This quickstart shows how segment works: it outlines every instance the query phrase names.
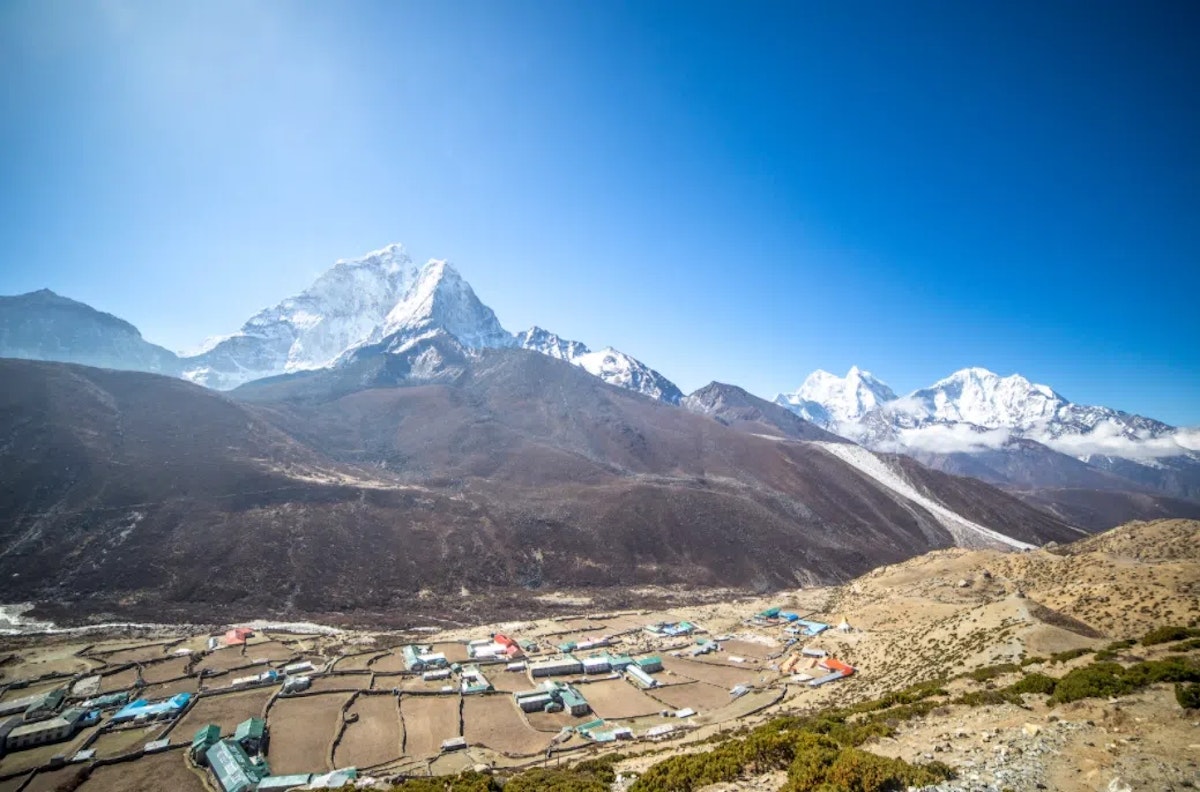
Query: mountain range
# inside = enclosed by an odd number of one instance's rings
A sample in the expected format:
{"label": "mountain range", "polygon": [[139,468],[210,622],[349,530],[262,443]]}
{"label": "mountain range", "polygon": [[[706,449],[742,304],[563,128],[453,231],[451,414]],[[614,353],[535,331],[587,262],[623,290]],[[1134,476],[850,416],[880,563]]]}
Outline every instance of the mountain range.
{"label": "mountain range", "polygon": [[611,347],[597,351],[540,327],[512,335],[449,263],[436,259],[417,266],[398,244],[360,258],[340,261],[303,292],[251,317],[240,329],[183,356],[150,344],[127,322],[47,291],[0,299],[0,358],[0,379],[0,574],[7,598],[70,603],[84,611],[175,608],[179,618],[196,618],[197,608],[271,608],[279,612],[387,611],[421,591],[487,590],[527,606],[522,590],[579,586],[729,586],[754,590],[839,580],[930,549],[955,545],[1024,549],[1139,517],[1199,516],[1192,433],[1106,408],[1076,406],[1047,387],[971,368],[903,398],[857,367],[844,378],[817,371],[795,392],[767,401],[731,384],[714,382],[686,396],[661,373]]}
{"label": "mountain range", "polygon": [[1162,422],[1105,407],[1075,404],[1045,385],[1034,383],[1019,375],[1001,376],[982,368],[963,369],[927,387],[901,397],[874,375],[853,366],[844,378],[822,371],[812,373],[796,391],[777,396],[775,401],[805,419],[875,450],[907,454],[935,468],[980,478],[1024,492],[1033,499],[1044,498],[1049,491],[1084,489],[1158,494],[1190,500],[1200,499],[1200,430],[1175,428]]}
{"label": "mountain range", "polygon": [[[418,266],[401,245],[393,244],[359,258],[340,260],[304,291],[252,316],[235,332],[207,340],[196,352],[178,355],[144,340],[133,325],[48,291],[0,299],[0,356],[62,361],[178,376],[223,391],[263,378],[334,367],[381,343],[400,351],[433,333],[444,332],[470,355],[484,349],[523,348],[571,363],[608,383],[690,410],[680,389],[659,372],[624,352],[607,347],[598,351],[537,326],[512,335],[448,262],[434,259]],[[967,368],[903,397],[868,372],[853,366],[844,378],[817,370],[795,392],[777,395],[775,403],[818,427],[878,451],[908,455],[938,470],[977,477],[1003,487],[1092,527],[1109,527],[1116,522],[1077,512],[1082,491],[1120,492],[1128,516],[1152,517],[1190,514],[1200,495],[1200,429],[1179,429],[1155,420],[1107,408],[1075,404],[1051,389],[1016,375],[1003,377],[981,368]]]}

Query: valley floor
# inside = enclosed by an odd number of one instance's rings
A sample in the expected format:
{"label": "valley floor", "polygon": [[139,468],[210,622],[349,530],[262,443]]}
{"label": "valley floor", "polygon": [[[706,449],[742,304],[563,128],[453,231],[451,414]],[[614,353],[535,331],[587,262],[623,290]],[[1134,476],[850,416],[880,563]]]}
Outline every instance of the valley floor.
{"label": "valley floor", "polygon": [[[853,743],[872,754],[918,763],[942,761],[958,774],[937,789],[1158,790],[1200,785],[1200,711],[1182,709],[1170,684],[1152,683],[1057,702],[1044,692],[1004,693],[1027,677],[1058,680],[1107,660],[1121,668],[1162,668],[1200,675],[1200,639],[1137,642],[1156,627],[1200,628],[1200,522],[1133,524],[1075,544],[1024,552],[944,550],[875,571],[845,585],[650,609],[596,611],[577,594],[541,595],[571,615],[399,633],[258,625],[246,643],[225,647],[225,630],[114,627],[101,634],[45,634],[5,637],[0,644],[0,705],[65,687],[76,701],[114,692],[155,701],[185,692],[193,697],[173,720],[115,724],[110,710],[66,742],[8,752],[0,761],[0,790],[45,791],[78,774],[85,792],[111,787],[110,762],[188,791],[204,789],[204,771],[188,763],[185,746],[199,728],[213,722],[227,736],[247,717],[263,717],[271,737],[265,756],[274,773],[325,773],[350,766],[386,785],[413,776],[454,774],[477,766],[503,775],[546,764],[557,767],[620,750],[617,788],[627,787],[665,758],[703,752],[782,716],[809,718],[836,712],[846,728],[875,724],[867,739]],[[647,690],[608,670],[559,676],[586,700],[589,712],[522,712],[512,693],[541,685],[532,665],[565,653],[643,661],[655,684]],[[410,670],[402,646],[420,643],[455,665],[469,663],[470,644],[498,634],[525,644],[527,668],[506,671],[506,663],[481,665],[492,692],[463,694],[457,672],[446,680],[426,680]],[[746,771],[741,778],[705,790],[779,789],[787,773]],[[284,668],[299,662],[313,663],[306,691],[282,695]],[[905,710],[895,702],[853,711],[844,709],[916,688],[920,709]],[[808,682],[839,667],[830,657],[855,667],[854,674],[814,688]],[[145,743],[168,739],[167,753],[146,753]],[[804,620],[829,626],[814,636],[803,635]],[[623,730],[632,738],[608,742],[605,734]],[[460,738],[466,749],[447,749],[446,741]],[[62,766],[83,749],[97,752]],[[721,648],[700,653],[708,641]]]}

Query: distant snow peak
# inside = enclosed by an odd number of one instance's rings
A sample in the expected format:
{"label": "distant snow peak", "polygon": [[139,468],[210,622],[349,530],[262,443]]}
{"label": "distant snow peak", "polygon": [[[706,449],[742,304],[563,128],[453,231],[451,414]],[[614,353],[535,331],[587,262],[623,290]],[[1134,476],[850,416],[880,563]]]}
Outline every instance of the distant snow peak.
{"label": "distant snow peak", "polygon": [[413,287],[420,272],[401,245],[393,244],[356,259],[341,259],[304,291],[254,315],[236,332],[222,338],[200,353],[183,358],[183,377],[217,389],[230,389],[256,378],[329,366],[343,351],[367,338],[404,294]]}
{"label": "distant snow peak", "polygon": [[1036,422],[1053,418],[1060,408],[1070,403],[1047,386],[1035,384],[1018,374],[1003,377],[987,369],[975,367],[960,370],[926,388],[914,392],[910,397],[916,410],[921,410],[930,418],[938,420],[959,421],[989,428],[1029,426]]}
{"label": "distant snow peak", "polygon": [[578,357],[592,351],[582,342],[563,339],[558,335],[537,326],[534,326],[516,336],[516,342],[519,347],[539,352],[545,355],[569,362],[575,361]]}
{"label": "distant snow peak", "polygon": [[399,333],[420,332],[429,327],[441,327],[457,338],[467,348],[497,348],[511,346],[515,343],[512,336],[501,326],[493,311],[481,302],[469,285],[449,263],[443,260],[431,259],[421,269],[415,283],[408,292],[388,313],[381,325],[372,333],[372,337],[382,338]]}
{"label": "distant snow peak", "polygon": [[810,421],[829,428],[835,425],[854,421],[883,404],[895,399],[896,395],[888,385],[856,366],[852,366],[845,377],[840,377],[823,370],[818,370],[809,375],[794,393],[778,395],[775,401]]}
{"label": "distant snow peak", "polygon": [[515,336],[518,346],[576,365],[610,384],[638,392],[656,399],[678,405],[684,394],[675,385],[659,373],[635,358],[610,347],[594,353],[582,342],[565,339],[550,331],[536,326]]}
{"label": "distant snow peak", "polygon": [[412,260],[403,245],[399,243],[392,243],[384,247],[368,253],[361,257],[352,259],[338,259],[335,263],[335,267],[351,268],[364,267],[375,267],[380,268],[392,274],[396,274],[412,265]]}
{"label": "distant snow peak", "polygon": [[417,266],[402,244],[394,243],[356,258],[340,259],[302,292],[254,315],[234,334],[215,337],[183,360],[182,377],[210,387],[226,390],[263,377],[354,362],[359,352],[378,349],[395,356],[406,356],[444,332],[466,351],[517,346],[575,364],[605,381],[674,404],[683,396],[672,382],[639,361],[612,348],[596,354],[581,342],[568,340],[537,326],[515,336],[504,330],[492,309],[480,301],[471,287],[447,260],[431,259]]}
{"label": "distant snow peak", "polygon": [[1020,374],[1001,375],[982,367],[967,367],[900,398],[871,374],[853,366],[844,379],[820,370],[813,373],[795,393],[777,396],[776,402],[814,422],[876,450],[909,453],[980,453],[1003,448],[1016,441],[1030,440],[1086,462],[1110,468],[1113,457],[1145,465],[1158,465],[1157,459],[1180,459],[1182,464],[1200,465],[1200,456],[1194,449],[1193,434],[1150,419],[1107,408],[1074,404],[1045,384],[1034,383]]}
{"label": "distant snow peak", "polygon": [[675,385],[660,374],[634,358],[609,346],[598,352],[588,352],[578,356],[573,362],[592,374],[611,384],[642,393],[658,400],[678,405],[684,396]]}

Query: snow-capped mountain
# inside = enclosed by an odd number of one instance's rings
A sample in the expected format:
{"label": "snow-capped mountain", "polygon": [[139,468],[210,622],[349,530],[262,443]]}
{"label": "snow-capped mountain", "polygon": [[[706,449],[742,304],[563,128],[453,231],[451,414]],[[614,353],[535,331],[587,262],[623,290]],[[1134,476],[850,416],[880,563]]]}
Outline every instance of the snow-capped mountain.
{"label": "snow-capped mountain", "polygon": [[1026,441],[1019,449],[1022,458],[1029,458],[1029,440],[1055,453],[1075,458],[1101,470],[1114,472],[1140,485],[1188,497],[1200,496],[1200,431],[1176,428],[1155,420],[1104,407],[1075,404],[1045,385],[1034,383],[1019,375],[1001,376],[984,368],[967,368],[903,397],[897,397],[887,385],[855,367],[843,378],[816,371],[794,394],[781,394],[776,401],[817,424],[877,450],[909,453],[933,464],[937,455],[994,453],[1005,448],[1017,453],[1017,441]]}
{"label": "snow-capped mountain", "polygon": [[431,260],[422,267],[414,284],[390,310],[381,324],[371,330],[369,341],[374,342],[399,334],[407,336],[420,335],[434,328],[440,328],[448,332],[467,348],[501,348],[515,345],[515,339],[500,324],[493,311],[480,301],[470,286],[451,265],[442,260]]}
{"label": "snow-capped mountain", "polygon": [[610,347],[594,353],[582,342],[563,339],[556,334],[535,326],[515,337],[518,346],[569,362],[580,367],[610,384],[629,389],[671,404],[678,404],[683,396],[679,388],[661,374],[635,358]]}
{"label": "snow-capped mountain", "polygon": [[535,326],[528,330],[517,334],[516,339],[517,345],[525,349],[533,350],[554,358],[570,362],[591,351],[586,345],[581,342],[564,339],[556,334],[539,327]]}
{"label": "snow-capped mountain", "polygon": [[[433,259],[418,267],[400,244],[394,244],[357,259],[341,260],[305,291],[255,315],[236,333],[215,339],[198,353],[184,358],[184,376],[195,382],[224,390],[268,376],[327,367],[359,355],[360,349],[386,350],[389,354],[411,356],[415,345],[440,333],[448,334],[464,351],[517,346],[571,362],[609,383],[675,404],[683,395],[673,383],[637,359],[609,347],[596,353],[580,342],[566,340],[537,326],[515,337],[503,328],[492,309],[481,302],[467,281],[446,261]],[[414,371],[432,370],[433,360],[413,360]]]}
{"label": "snow-capped mountain", "polygon": [[602,350],[581,355],[570,361],[590,373],[608,383],[644,394],[653,398],[673,404],[678,404],[683,395],[679,388],[656,371],[634,358],[609,346]]}
{"label": "snow-capped mountain", "polygon": [[341,259],[304,291],[252,316],[238,332],[208,341],[200,353],[184,357],[184,377],[200,384],[226,390],[257,378],[328,366],[349,347],[364,342],[417,283],[421,272],[401,245],[393,244],[357,259]]}
{"label": "snow-capped mountain", "polygon": [[844,423],[853,423],[872,410],[896,398],[896,394],[886,384],[854,365],[843,379],[823,370],[814,371],[794,393],[780,394],[776,399],[776,403],[788,408],[802,417],[827,428]]}

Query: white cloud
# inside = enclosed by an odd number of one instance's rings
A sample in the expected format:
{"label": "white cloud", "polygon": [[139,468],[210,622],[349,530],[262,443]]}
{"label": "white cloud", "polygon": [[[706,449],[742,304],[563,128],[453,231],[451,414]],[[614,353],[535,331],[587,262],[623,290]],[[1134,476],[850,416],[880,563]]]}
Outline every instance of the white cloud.
{"label": "white cloud", "polygon": [[910,450],[937,453],[973,453],[985,450],[1000,448],[1008,442],[1011,437],[1011,430],[1004,428],[985,430],[966,424],[938,425],[899,430],[895,444],[896,448],[887,450]]}
{"label": "white cloud", "polygon": [[1177,456],[1200,450],[1200,429],[1179,429],[1175,433],[1154,437],[1147,436],[1129,437],[1122,434],[1119,427],[1110,423],[1101,423],[1089,434],[1067,435],[1042,441],[1056,451],[1078,457],[1097,455],[1115,456],[1132,459],[1154,459]]}

